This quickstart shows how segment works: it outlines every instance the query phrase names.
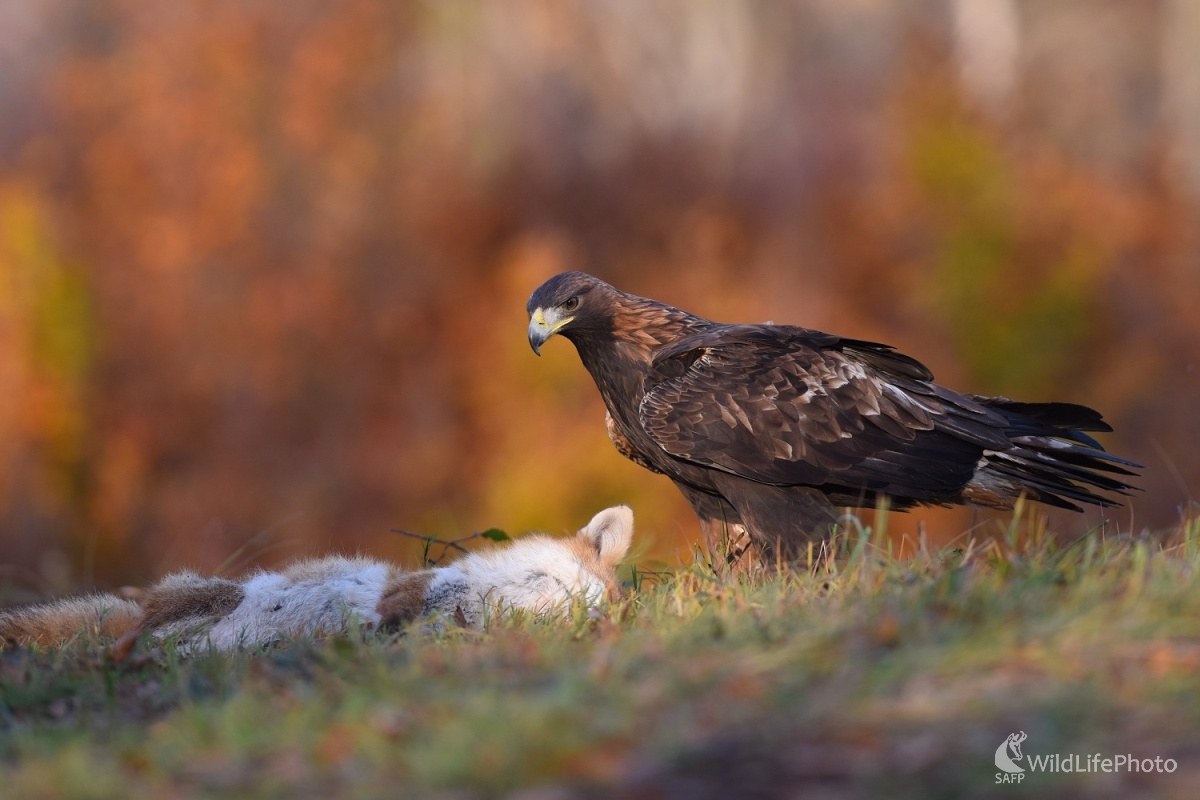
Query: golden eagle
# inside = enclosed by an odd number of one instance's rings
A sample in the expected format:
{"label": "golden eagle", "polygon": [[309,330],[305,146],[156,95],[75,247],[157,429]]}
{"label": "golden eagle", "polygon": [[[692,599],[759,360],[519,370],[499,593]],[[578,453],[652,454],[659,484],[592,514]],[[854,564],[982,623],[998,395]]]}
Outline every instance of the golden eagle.
{"label": "golden eagle", "polygon": [[1099,491],[1126,495],[1132,487],[1116,476],[1131,476],[1139,465],[1107,453],[1086,431],[1111,431],[1097,411],[1071,403],[1030,403],[958,393],[936,384],[926,366],[886,345],[786,325],[717,323],[655,301],[622,292],[590,275],[569,271],[551,278],[533,293],[527,305],[529,342],[536,354],[547,339],[558,333],[571,340],[604,399],[609,435],[620,452],[642,466],[670,477],[693,505],[711,546],[728,526],[741,526],[765,555],[779,543],[788,557],[804,543],[827,535],[839,506],[871,506],[886,500],[891,508],[967,503],[1008,510],[1023,496],[1058,507],[1080,510],[1079,504],[1116,505]]}

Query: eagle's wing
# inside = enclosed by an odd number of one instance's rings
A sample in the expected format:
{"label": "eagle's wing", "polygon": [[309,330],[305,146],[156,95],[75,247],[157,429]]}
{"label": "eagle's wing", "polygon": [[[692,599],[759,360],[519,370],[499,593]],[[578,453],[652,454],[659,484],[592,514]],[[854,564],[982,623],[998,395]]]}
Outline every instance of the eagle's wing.
{"label": "eagle's wing", "polygon": [[883,345],[785,326],[717,326],[659,350],[653,365],[659,379],[640,402],[639,416],[644,429],[665,452],[679,459],[716,468],[760,482],[778,485],[835,485],[921,500],[949,499],[972,478],[983,448],[1008,448],[1004,419],[998,412],[931,382],[932,376],[923,365]]}

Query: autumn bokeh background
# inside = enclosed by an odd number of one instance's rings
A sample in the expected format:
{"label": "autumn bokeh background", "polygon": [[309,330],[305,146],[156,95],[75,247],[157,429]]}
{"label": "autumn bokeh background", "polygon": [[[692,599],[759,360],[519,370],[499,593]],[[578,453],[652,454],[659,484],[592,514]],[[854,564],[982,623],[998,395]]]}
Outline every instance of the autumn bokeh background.
{"label": "autumn bokeh background", "polygon": [[[141,581],[180,565],[232,570],[313,552],[359,548],[414,563],[414,545],[392,527],[448,537],[484,528],[569,530],[606,503],[630,502],[638,513],[643,558],[671,562],[695,533],[695,521],[671,485],[621,459],[606,440],[598,396],[568,343],[556,339],[535,359],[525,341],[524,299],[549,274],[573,267],[716,319],[784,321],[894,344],[926,361],[948,386],[1031,399],[1068,398],[1100,407],[1119,429],[1104,442],[1147,465],[1143,492],[1113,518],[1137,531],[1175,524],[1200,484],[1200,237],[1200,6],[1187,0],[930,0],[926,2],[510,2],[29,0],[0,6],[0,577],[11,597]],[[946,536],[979,522],[969,510],[897,516],[892,528]],[[1062,529],[1081,532],[1100,516],[1062,516]]]}

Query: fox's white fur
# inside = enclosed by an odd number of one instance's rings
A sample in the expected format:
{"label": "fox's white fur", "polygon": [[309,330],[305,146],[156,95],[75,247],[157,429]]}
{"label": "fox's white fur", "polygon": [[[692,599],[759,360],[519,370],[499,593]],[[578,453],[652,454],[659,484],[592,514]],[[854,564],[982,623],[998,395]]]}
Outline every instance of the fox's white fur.
{"label": "fox's white fur", "polygon": [[417,618],[442,615],[468,627],[480,627],[492,615],[518,609],[540,615],[563,612],[574,601],[594,608],[616,590],[616,568],[628,551],[633,533],[633,514],[627,505],[604,509],[573,537],[556,538],[537,533],[523,537],[506,546],[470,553],[447,566],[407,572],[392,564],[364,557],[335,556],[298,562],[279,572],[258,572],[238,581],[202,576],[188,571],[172,574],[147,590],[140,603],[105,594],[74,598],[0,612],[0,642],[54,645],[86,630],[116,638],[137,636],[144,632],[174,639],[188,648],[210,646],[221,651],[283,639],[346,631],[355,625],[395,628]]}

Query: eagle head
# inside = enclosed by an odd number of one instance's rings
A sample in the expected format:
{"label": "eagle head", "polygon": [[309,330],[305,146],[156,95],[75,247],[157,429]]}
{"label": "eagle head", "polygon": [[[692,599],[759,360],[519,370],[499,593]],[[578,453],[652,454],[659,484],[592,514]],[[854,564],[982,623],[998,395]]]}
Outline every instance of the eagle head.
{"label": "eagle head", "polygon": [[527,304],[527,311],[529,315],[528,340],[535,354],[540,355],[540,348],[551,336],[569,330],[585,330],[598,324],[604,316],[602,309],[604,304],[601,297],[615,290],[600,280],[581,272],[565,272],[552,277],[533,292]]}

